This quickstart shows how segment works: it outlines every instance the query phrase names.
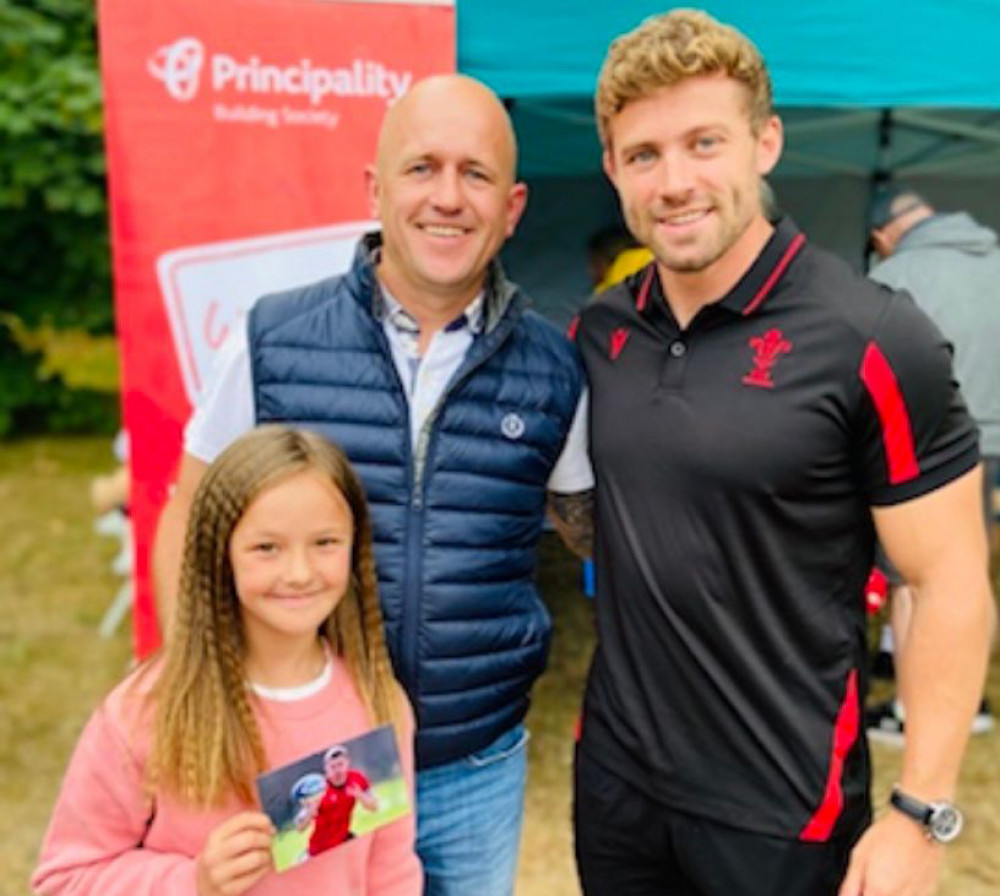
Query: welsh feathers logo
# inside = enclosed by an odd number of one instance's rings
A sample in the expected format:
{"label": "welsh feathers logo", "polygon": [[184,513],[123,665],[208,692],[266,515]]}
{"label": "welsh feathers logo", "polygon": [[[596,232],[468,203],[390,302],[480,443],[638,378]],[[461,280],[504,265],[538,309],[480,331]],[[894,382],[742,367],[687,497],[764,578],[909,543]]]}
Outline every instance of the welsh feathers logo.
{"label": "welsh feathers logo", "polygon": [[204,47],[200,41],[192,37],[184,37],[160,48],[147,61],[147,68],[150,74],[162,82],[169,95],[174,99],[183,102],[192,100],[199,89],[200,75],[205,56]]}
{"label": "welsh feathers logo", "polygon": [[771,329],[759,336],[752,337],[748,341],[748,345],[754,351],[753,364],[753,369],[741,379],[745,385],[765,388],[773,388],[772,370],[780,357],[793,349],[793,343],[785,338],[780,329]]}

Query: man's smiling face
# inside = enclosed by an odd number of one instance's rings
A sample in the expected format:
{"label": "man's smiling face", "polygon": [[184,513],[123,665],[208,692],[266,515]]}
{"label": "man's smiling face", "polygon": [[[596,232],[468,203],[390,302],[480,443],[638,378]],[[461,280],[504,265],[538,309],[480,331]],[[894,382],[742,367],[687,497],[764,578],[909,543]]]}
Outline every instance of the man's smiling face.
{"label": "man's smiling face", "polygon": [[486,88],[466,78],[438,78],[418,85],[391,110],[380,139],[377,166],[368,172],[368,187],[374,213],[382,220],[383,248],[380,273],[392,292],[405,306],[413,300],[467,304],[481,288],[487,266],[513,231],[525,205],[526,187],[513,181],[515,153],[509,122],[501,105]]}
{"label": "man's smiling face", "polygon": [[611,120],[605,168],[618,191],[626,221],[636,238],[651,249],[662,267],[680,274],[702,272],[724,258],[761,212],[760,178],[776,164],[781,144],[779,123],[773,118],[763,124],[758,135],[752,132],[745,86],[723,74],[694,76],[630,102]]}

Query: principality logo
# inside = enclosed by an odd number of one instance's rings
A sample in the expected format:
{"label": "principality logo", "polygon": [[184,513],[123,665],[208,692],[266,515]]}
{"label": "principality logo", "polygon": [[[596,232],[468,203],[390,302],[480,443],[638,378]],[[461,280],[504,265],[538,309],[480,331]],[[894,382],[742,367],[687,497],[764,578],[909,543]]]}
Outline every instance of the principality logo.
{"label": "principality logo", "polygon": [[516,413],[509,413],[503,417],[501,424],[501,431],[504,436],[511,440],[517,440],[521,438],[525,431],[525,424],[522,418]]}
{"label": "principality logo", "polygon": [[162,82],[170,96],[176,100],[186,102],[194,98],[199,88],[200,74],[205,58],[204,47],[200,41],[192,37],[183,37],[158,49],[148,61],[147,66],[149,73]]}
{"label": "principality logo", "polygon": [[781,355],[788,353],[793,349],[793,343],[785,339],[780,329],[770,329],[762,335],[753,337],[748,340],[748,344],[754,351],[753,363],[755,367],[741,379],[745,385],[763,388],[773,388],[774,384],[771,374],[774,367]]}
{"label": "principality logo", "polygon": [[612,331],[610,335],[609,356],[612,361],[616,361],[623,350],[630,336],[630,331],[622,327]]}
{"label": "principality logo", "polygon": [[292,61],[270,62],[254,54],[242,60],[226,53],[214,52],[207,54],[203,43],[197,38],[185,36],[158,49],[147,61],[147,69],[152,76],[161,81],[172,98],[184,102],[192,100],[198,93],[204,70],[208,88],[215,94],[266,96],[270,98],[306,98],[311,106],[318,107],[327,97],[356,98],[378,97],[390,104],[399,99],[413,82],[413,72],[391,69],[376,59],[354,58],[334,67],[322,66],[306,56]]}

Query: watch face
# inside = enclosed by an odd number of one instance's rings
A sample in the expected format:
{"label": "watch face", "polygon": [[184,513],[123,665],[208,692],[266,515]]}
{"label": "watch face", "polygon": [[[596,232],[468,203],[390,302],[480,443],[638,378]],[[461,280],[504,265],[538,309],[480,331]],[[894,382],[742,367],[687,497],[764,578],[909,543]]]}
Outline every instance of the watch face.
{"label": "watch face", "polygon": [[937,804],[932,807],[932,812],[927,824],[931,836],[939,842],[946,843],[955,839],[961,831],[963,823],[962,814],[954,807],[948,804]]}

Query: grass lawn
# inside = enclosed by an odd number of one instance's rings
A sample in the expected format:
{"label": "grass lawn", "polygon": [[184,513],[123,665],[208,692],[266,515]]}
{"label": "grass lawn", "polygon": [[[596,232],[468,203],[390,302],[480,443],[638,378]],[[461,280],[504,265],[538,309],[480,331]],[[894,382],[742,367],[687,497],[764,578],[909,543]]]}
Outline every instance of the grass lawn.
{"label": "grass lawn", "polygon": [[131,644],[125,627],[109,642],[99,638],[96,628],[118,585],[107,568],[118,547],[115,540],[94,535],[88,494],[89,478],[114,466],[108,438],[0,442],[0,583],[0,870],[0,896],[29,893],[28,878],[64,767],[77,736],[89,712],[126,670]]}
{"label": "grass lawn", "polygon": [[[0,871],[0,896],[28,894],[27,882],[68,755],[89,712],[126,670],[131,646],[126,627],[105,642],[96,629],[119,584],[107,568],[117,549],[116,541],[93,534],[88,494],[89,478],[114,466],[107,438],[72,438],[0,443],[0,575]],[[543,547],[542,583],[557,629],[550,669],[538,684],[529,723],[532,730],[531,763],[518,896],[575,896],[579,893],[573,868],[569,820],[569,785],[574,723],[593,640],[590,604],[579,593],[579,566],[550,536]],[[972,740],[958,796],[968,815],[968,831],[948,852],[943,896],[993,896],[1000,891],[1000,753],[996,734]],[[876,803],[881,806],[899,771],[899,753],[875,747]],[[989,689],[995,707],[1000,706],[1000,662],[994,656]]]}

